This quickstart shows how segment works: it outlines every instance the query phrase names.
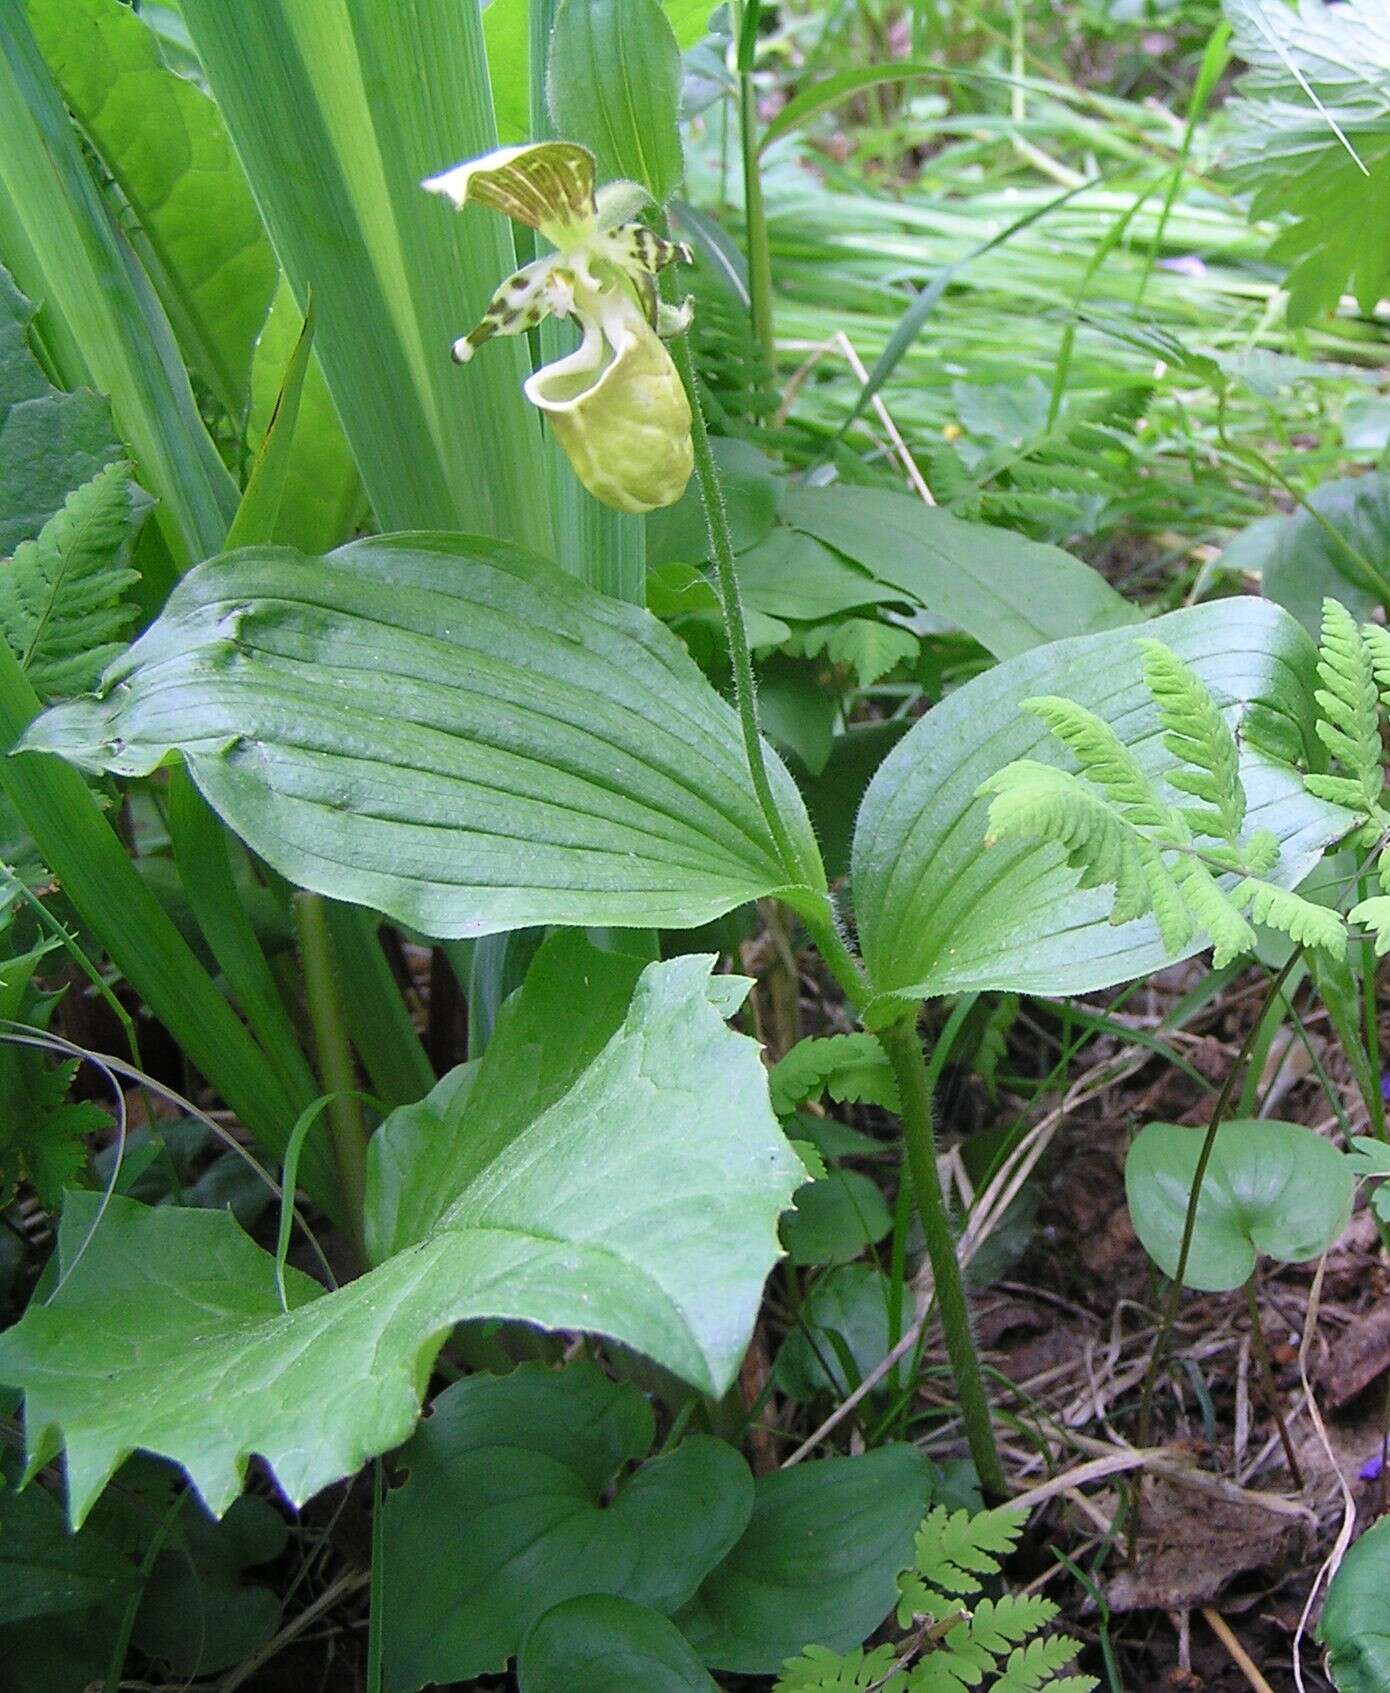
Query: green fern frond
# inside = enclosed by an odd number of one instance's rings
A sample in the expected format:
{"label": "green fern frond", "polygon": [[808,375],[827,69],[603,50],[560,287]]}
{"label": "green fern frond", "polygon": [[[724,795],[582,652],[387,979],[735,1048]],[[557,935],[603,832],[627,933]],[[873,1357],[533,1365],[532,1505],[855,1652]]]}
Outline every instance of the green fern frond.
{"label": "green fern frond", "polygon": [[[999,1065],[1007,1053],[1007,1038],[1019,1014],[1019,997],[1015,994],[1004,994],[978,1018],[978,1031],[973,1059],[973,1067],[992,1101],[996,1096]],[[976,1013],[982,1009],[977,1004]]]}
{"label": "green fern frond", "polygon": [[838,1103],[870,1103],[895,1112],[899,1109],[899,1097],[894,1075],[876,1036],[863,1032],[825,1037],[809,1037],[796,1043],[769,1072],[769,1091],[774,1111],[781,1117],[790,1116],[801,1104],[819,1101],[826,1092]]}
{"label": "green fern frond", "polygon": [[1134,755],[1104,720],[1080,704],[1058,696],[1039,696],[1021,701],[1022,708],[1040,718],[1056,738],[1068,748],[1081,766],[1081,774],[1104,791],[1108,798],[1123,811],[1128,821],[1138,826],[1160,828],[1167,822],[1168,808],[1162,804]]}
{"label": "green fern frond", "polygon": [[1239,772],[1239,754],[1235,736],[1205,685],[1191,668],[1161,642],[1145,638],[1138,643],[1143,651],[1145,681],[1158,706],[1166,748],[1180,760],[1182,767],[1168,774],[1170,785],[1205,802],[1203,809],[1182,807],[1183,816],[1195,832],[1238,844],[1245,813],[1245,795]]}
{"label": "green fern frond", "polygon": [[1352,908],[1349,918],[1352,923],[1369,931],[1374,939],[1374,949],[1377,956],[1383,956],[1390,951],[1390,895],[1382,894],[1362,901]]}
{"label": "green fern frond", "polygon": [[895,1661],[895,1649],[888,1644],[867,1652],[862,1647],[842,1656],[820,1646],[809,1646],[797,1657],[786,1661],[773,1693],[871,1693],[898,1693],[906,1688],[905,1678],[891,1675]]}
{"label": "green fern frond", "polygon": [[998,1600],[982,1599],[973,1607],[970,1624],[973,1639],[993,1655],[1000,1656],[1030,1639],[1055,1619],[1059,1609],[1056,1603],[1042,1596],[1006,1594]]}
{"label": "green fern frond", "polygon": [[1356,810],[1371,811],[1379,804],[1383,788],[1377,685],[1371,652],[1350,612],[1337,600],[1326,598],[1323,605],[1317,676],[1322,686],[1314,692],[1320,711],[1315,730],[1330,754],[1359,788]]}
{"label": "green fern frond", "polygon": [[1347,931],[1342,918],[1334,911],[1306,899],[1295,892],[1255,878],[1245,878],[1232,890],[1231,899],[1239,908],[1248,910],[1253,921],[1278,930],[1299,945],[1318,947],[1334,955],[1340,955],[1347,945]]}
{"label": "green fern frond", "polygon": [[1090,1693],[1098,1684],[1096,1678],[1084,1675],[1070,1676],[1059,1682],[1055,1679],[1057,1672],[1067,1667],[1081,1650],[1081,1643],[1072,1637],[1062,1635],[1033,1641],[1011,1653],[1002,1675],[994,1685],[991,1693],[1039,1693],[1046,1688],[1051,1693]]}
{"label": "green fern frond", "polygon": [[916,662],[920,648],[919,640],[911,631],[875,618],[843,617],[796,627],[780,649],[794,656],[812,658],[822,655],[830,662],[852,668],[859,688],[868,688],[902,664]]}
{"label": "green fern frond", "polygon": [[1390,630],[1375,624],[1362,625],[1361,634],[1371,660],[1372,669],[1382,703],[1390,709]]}
{"label": "green fern frond", "polygon": [[1256,937],[1253,929],[1204,865],[1194,857],[1183,857],[1173,870],[1186,906],[1213,943],[1213,967],[1220,969],[1255,947]]}
{"label": "green fern frond", "polygon": [[[963,1509],[953,1513],[943,1506],[934,1507],[920,1524],[915,1537],[913,1567],[900,1582],[928,1587],[954,1596],[980,1592],[981,1577],[999,1573],[1000,1559],[1015,1550],[1028,1513],[1004,1507],[973,1514]],[[936,1609],[908,1613],[909,1622],[912,1615],[937,1615]],[[904,1599],[909,1590],[903,1585]]]}
{"label": "green fern frond", "polygon": [[1153,902],[1145,850],[1148,843],[1114,805],[1075,775],[1026,758],[1014,762],[983,783],[976,793],[992,795],[985,840],[987,847],[1004,838],[1027,838],[1051,841],[1062,847],[1068,865],[1079,873],[1080,888],[1114,885],[1116,892],[1110,921],[1120,923],[1148,912]]}

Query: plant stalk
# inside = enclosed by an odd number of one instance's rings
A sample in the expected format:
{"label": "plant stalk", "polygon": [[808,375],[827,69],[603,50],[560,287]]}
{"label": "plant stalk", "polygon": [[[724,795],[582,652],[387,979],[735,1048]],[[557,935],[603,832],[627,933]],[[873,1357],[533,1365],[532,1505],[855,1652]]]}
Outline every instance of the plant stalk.
{"label": "plant stalk", "polygon": [[1304,1481],[1286,1425],[1281,1402],[1261,1318],[1256,1290],[1258,1267],[1244,1283],[1244,1292],[1251,1325],[1251,1335],[1268,1407],[1274,1419],[1292,1481],[1299,1492],[1303,1489]]}
{"label": "plant stalk", "polygon": [[760,168],[756,97],[751,48],[744,54],[744,4],[737,4],[734,11],[735,40],[739,50],[738,66],[739,114],[745,208],[745,221],[751,321],[756,341],[769,371],[775,368],[776,349],[774,329],[773,292],[770,246]]}
{"label": "plant stalk", "polygon": [[[1383,1142],[1387,1140],[1386,1110],[1381,1077],[1381,1057],[1378,1022],[1377,993],[1378,960],[1373,939],[1368,937],[1361,943],[1363,1030],[1369,1068],[1370,1089],[1365,1102],[1375,1136]],[[1365,901],[1370,893],[1370,878],[1363,874],[1358,880],[1358,900]]]}
{"label": "plant stalk", "polygon": [[1142,1389],[1138,1431],[1138,1446],[1145,1449],[1151,1440],[1154,1390],[1180,1300],[1191,1250],[1202,1186],[1214,1149],[1217,1133],[1231,1106],[1237,1079],[1245,1068],[1269,1007],[1276,1002],[1302,953],[1302,946],[1296,946],[1274,979],[1260,1015],[1254,1021],[1224,1081],[1203,1140],[1191,1183],[1177,1265],[1168,1291]]}
{"label": "plant stalk", "polygon": [[901,1099],[903,1135],[935,1284],[935,1293],[970,1450],[986,1497],[1001,1501],[1008,1496],[1008,1488],[995,1440],[953,1235],[937,1168],[931,1094],[923,1049],[914,1021],[902,1020],[879,1032],[879,1038],[893,1068]]}
{"label": "plant stalk", "polygon": [[694,461],[715,565],[732,665],[736,704],[753,788],[783,864],[792,879],[801,880],[799,857],[792,844],[771,788],[760,734],[755,682],[735,566],[734,548],[717,467],[715,463],[697,387],[688,337],[679,335],[672,344],[672,353],[690,404]]}
{"label": "plant stalk", "polygon": [[325,1092],[334,1096],[327,1108],[333,1155],[348,1216],[348,1225],[362,1265],[367,1263],[363,1231],[368,1137],[364,1122],[353,1055],[337,987],[337,969],[323,896],[303,891],[294,896],[294,918],[304,976],[306,1000],[318,1058],[320,1080]]}

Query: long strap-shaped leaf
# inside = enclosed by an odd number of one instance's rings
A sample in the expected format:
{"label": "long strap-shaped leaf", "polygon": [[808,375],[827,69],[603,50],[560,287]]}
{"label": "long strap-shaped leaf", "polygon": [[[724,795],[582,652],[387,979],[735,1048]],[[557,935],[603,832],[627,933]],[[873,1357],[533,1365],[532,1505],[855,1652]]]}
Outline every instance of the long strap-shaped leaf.
{"label": "long strap-shaped leaf", "polygon": [[105,675],[101,697],[55,707],[34,729],[26,743],[117,774],[144,775],[176,750],[211,804],[267,862],[300,886],[374,908],[434,935],[464,937],[540,923],[692,927],[765,893],[820,911],[826,883],[813,835],[794,783],[769,751],[765,756],[789,845],[781,860],[753,788],[737,720],[670,633],[646,611],[599,596],[553,566],[504,543],[413,535],[357,543],[315,561],[274,548],[242,549],[189,573],[148,633]]}
{"label": "long strap-shaped leaf", "polygon": [[[227,1102],[264,1146],[282,1152],[303,1100],[291,1097],[137,872],[79,776],[56,759],[5,756],[40,705],[7,645],[0,641],[0,785],[83,920],[100,936],[112,958],[154,1015],[165,1024],[195,1067],[214,1081]],[[314,1198],[336,1214],[339,1208],[334,1177],[321,1142],[306,1147],[301,1181]]]}
{"label": "long strap-shaped leaf", "polygon": [[508,229],[499,215],[477,208],[462,216],[419,188],[422,177],[496,144],[477,6],[448,0],[267,0],[249,8],[238,0],[186,0],[185,16],[291,283],[302,304],[311,289],[321,323],[316,350],[381,525],[489,532],[548,548],[547,504],[536,488],[540,428],[519,390],[526,373],[523,342],[505,342],[467,371],[451,365],[448,350],[454,338],[478,317],[515,260]]}
{"label": "long strap-shaped leaf", "polygon": [[141,480],[160,500],[159,520],[180,569],[218,549],[237,503],[234,485],[199,417],[169,324],[158,299],[98,194],[66,112],[35,44],[22,3],[0,7],[0,253],[26,295],[43,303],[38,319],[44,342],[70,388],[90,383],[109,396],[119,431],[135,452]]}

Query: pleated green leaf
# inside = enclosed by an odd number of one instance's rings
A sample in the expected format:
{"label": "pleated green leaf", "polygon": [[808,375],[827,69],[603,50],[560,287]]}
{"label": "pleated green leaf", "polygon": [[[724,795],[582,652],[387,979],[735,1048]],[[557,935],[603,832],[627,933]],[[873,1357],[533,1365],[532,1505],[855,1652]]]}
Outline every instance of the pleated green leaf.
{"label": "pleated green leaf", "polygon": [[497,1317],[610,1335],[641,1351],[706,1394],[722,1395],[735,1376],[777,1248],[775,1223],[804,1171],[772,1116],[759,1048],[722,1020],[748,983],[710,975],[711,958],[692,955],[646,968],[623,1025],[565,1095],[535,1118],[486,1143],[444,1216],[426,1238],[334,1293],[290,1269],[282,1308],[272,1259],[225,1212],[145,1207],[117,1197],[98,1215],[99,1195],[70,1194],[58,1247],[68,1272],[60,1290],[0,1337],[0,1381],[24,1388],[30,1456],[66,1445],[70,1515],[79,1523],[126,1454],[139,1448],[180,1462],[212,1511],[223,1512],[239,1491],[251,1454],[261,1455],[290,1499],[300,1502],[410,1435],[439,1345],[457,1321]]}
{"label": "pleated green leaf", "polygon": [[356,543],[316,561],[278,549],[246,549],[202,566],[177,588],[160,619],[104,677],[101,694],[48,712],[25,742],[94,769],[139,776],[178,752],[213,808],[267,861],[296,884],[377,909],[435,936],[472,936],[541,923],[694,926],[768,892],[804,902],[822,897],[825,881],[809,823],[790,775],[767,754],[797,862],[781,864],[751,784],[735,714],[707,684],[678,641],[645,610],[607,600],[552,566],[504,544],[448,537],[403,536]]}
{"label": "pleated green leaf", "polygon": [[216,105],[202,90],[164,64],[157,37],[131,8],[117,0],[28,0],[34,33],[67,103],[128,201],[153,258],[156,278],[187,357],[235,418],[242,411],[252,350],[275,289],[278,267]]}
{"label": "pleated green leaf", "polygon": [[421,179],[497,145],[478,7],[450,0],[269,0],[250,8],[239,0],[185,0],[183,12],[300,307],[312,296],[320,327],[315,345],[332,398],[383,528],[426,527],[496,534],[548,548],[549,514],[535,487],[540,424],[519,390],[528,373],[524,341],[504,341],[466,370],[451,363],[451,342],[478,320],[498,283],[516,267],[510,230],[502,216],[479,207],[462,214],[420,188]]}
{"label": "pleated green leaf", "polygon": [[[1149,917],[1113,926],[1107,920],[1113,895],[1107,888],[1080,890],[1059,846],[1009,839],[985,849],[987,798],[977,796],[980,784],[1017,757],[1065,765],[1070,757],[1021,701],[1041,695],[1064,695],[1104,717],[1152,779],[1175,767],[1145,682],[1136,630],[1118,629],[1048,644],[998,666],[961,687],[926,715],[885,760],[867,791],[856,827],[851,874],[862,950],[885,1016],[904,1000],[983,989],[1078,994],[1129,979],[1171,962]],[[1310,871],[1325,847],[1350,827],[1350,813],[1307,795],[1291,762],[1305,756],[1318,768],[1324,759],[1312,729],[1316,650],[1306,632],[1278,607],[1252,599],[1233,599],[1175,612],[1142,627],[1190,664],[1243,732],[1241,772],[1248,798],[1245,838],[1262,828],[1274,830],[1283,852],[1268,880],[1293,887]],[[1197,936],[1189,952],[1209,943]]]}

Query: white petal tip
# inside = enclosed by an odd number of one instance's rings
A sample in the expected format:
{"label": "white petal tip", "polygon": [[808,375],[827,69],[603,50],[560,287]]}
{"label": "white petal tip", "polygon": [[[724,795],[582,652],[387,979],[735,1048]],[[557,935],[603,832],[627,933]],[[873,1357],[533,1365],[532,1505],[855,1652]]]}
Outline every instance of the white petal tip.
{"label": "white petal tip", "polygon": [[451,355],[454,361],[459,364],[466,364],[472,360],[475,349],[465,336],[454,342],[451,349]]}

